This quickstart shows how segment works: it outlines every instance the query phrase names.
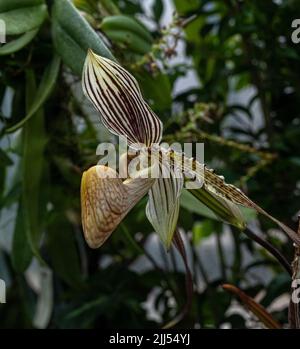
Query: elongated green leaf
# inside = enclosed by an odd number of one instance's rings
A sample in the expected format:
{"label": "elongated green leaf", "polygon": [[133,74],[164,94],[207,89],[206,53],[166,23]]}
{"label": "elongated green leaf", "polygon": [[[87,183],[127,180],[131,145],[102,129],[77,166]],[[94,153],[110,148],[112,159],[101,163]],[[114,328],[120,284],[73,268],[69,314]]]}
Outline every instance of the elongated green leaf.
{"label": "elongated green leaf", "polygon": [[108,38],[114,43],[120,43],[125,45],[128,49],[132,51],[140,54],[144,54],[150,51],[153,40],[151,35],[147,29],[135,19],[129,16],[121,15],[115,16],[108,16],[104,18],[101,24],[101,28]]}
{"label": "elongated green leaf", "polygon": [[2,198],[4,194],[5,183],[6,173],[6,168],[2,166],[0,166],[0,208],[1,206]]}
{"label": "elongated green leaf", "polygon": [[118,43],[123,44],[126,48],[127,49],[133,52],[143,55],[150,51],[151,49],[151,44],[150,44],[145,40],[134,33],[128,31],[122,30],[106,30],[105,33],[108,38],[114,43]]}
{"label": "elongated green leaf", "polygon": [[[190,193],[207,207],[210,211],[210,213],[202,207],[201,208],[206,216],[212,216],[211,218],[217,218],[217,217],[223,221],[233,225],[241,229],[245,229],[245,222],[244,218],[239,209],[238,206],[233,204],[229,201],[225,199],[219,197],[209,192],[203,188],[198,189],[193,189],[189,190]],[[214,217],[212,215],[216,216]]]}
{"label": "elongated green leaf", "polygon": [[38,32],[38,28],[33,30],[26,33],[14,40],[8,43],[7,43],[1,47],[0,48],[0,56],[5,55],[11,54],[20,50],[24,47],[29,43],[31,42]]}
{"label": "elongated green leaf", "polygon": [[45,3],[44,0],[1,0],[0,5],[0,13],[18,9],[20,8],[24,8],[29,7],[40,5]]}
{"label": "elongated green leaf", "polygon": [[[236,212],[236,205],[240,205],[250,209],[252,209],[264,215],[274,222],[286,233],[293,242],[300,246],[300,238],[293,230],[269,214],[249,198],[239,189],[233,185],[227,184],[222,176],[219,176],[205,166],[202,166],[198,163],[194,161],[193,166],[187,165],[186,170],[192,174],[203,183],[203,191],[200,190],[195,192],[191,191],[194,195],[199,196],[200,201],[203,201],[203,194],[207,202],[212,201],[211,205],[215,206],[214,212],[216,213],[216,209],[219,210],[218,216],[222,217],[226,221],[227,212],[224,211],[224,201],[226,205],[230,204],[231,208]],[[192,167],[198,164],[198,166],[195,166],[195,171]],[[218,200],[221,204],[217,205]],[[213,196],[215,200],[211,200]]]}
{"label": "elongated green leaf", "polygon": [[55,0],[52,11],[52,31],[55,48],[67,66],[71,68],[74,73],[81,75],[86,55],[89,48],[90,48],[97,53],[107,58],[114,59],[113,56],[97,34],[69,1],[65,0]]}
{"label": "elongated green leaf", "polygon": [[294,231],[284,224],[272,216],[255,203],[249,198],[240,190],[234,186],[230,184],[225,183],[224,178],[217,175],[207,168],[205,166],[204,171],[204,188],[212,194],[219,198],[223,198],[235,204],[241,205],[248,208],[253,209],[267,217],[278,225],[289,237],[289,238],[299,246],[300,246],[300,237]]}
{"label": "elongated green leaf", "polygon": [[129,16],[123,15],[118,15],[114,16],[108,16],[104,18],[101,24],[101,28],[104,32],[111,31],[121,31],[131,33],[142,39],[149,44],[151,44],[153,40],[152,36],[151,35],[147,29],[143,25],[133,18]]}
{"label": "elongated green leaf", "polygon": [[[27,232],[27,237],[33,254],[38,258],[40,262],[44,263],[39,251],[39,248],[41,236],[41,226],[39,220],[41,210],[40,203],[40,198],[41,180],[43,164],[43,154],[46,141],[46,136],[44,128],[44,115],[41,109],[32,116],[32,117],[25,125],[23,129],[23,180],[22,185],[23,207],[23,213],[24,221]],[[27,71],[26,92],[26,101],[27,107],[29,110],[35,95],[35,79],[33,71]]]}
{"label": "elongated green leaf", "polygon": [[8,166],[13,164],[12,160],[10,158],[6,153],[4,150],[0,149],[0,164],[1,168],[3,166]]}
{"label": "elongated green leaf", "polygon": [[10,207],[13,203],[17,202],[20,194],[20,183],[16,183],[6,194],[1,197],[0,195],[0,209],[3,207]]}
{"label": "elongated green leaf", "polygon": [[82,281],[81,275],[82,276],[79,257],[76,242],[75,235],[71,224],[68,223],[63,215],[57,215],[52,218],[48,228],[47,241],[47,248],[51,260],[51,264],[56,273],[68,284],[73,287],[79,287]]}
{"label": "elongated green leaf", "polygon": [[13,132],[21,127],[38,111],[49,96],[56,81],[58,75],[60,64],[60,58],[55,55],[52,61],[45,71],[43,77],[39,86],[37,90],[31,105],[28,109],[27,115],[19,122],[15,125],[11,127],[6,130],[7,133]]}
{"label": "elongated green leaf", "polygon": [[86,314],[86,312],[90,314],[93,309],[95,308],[100,312],[102,308],[107,309],[109,306],[110,298],[107,296],[102,295],[96,299],[86,303],[72,311],[67,315],[67,319],[72,319]]}
{"label": "elongated green leaf", "polygon": [[23,203],[20,199],[18,210],[17,217],[15,225],[13,240],[12,253],[12,263],[15,270],[20,273],[24,272],[29,265],[33,255],[27,238],[25,222],[24,223]]}
{"label": "elongated green leaf", "polygon": [[37,28],[42,24],[45,19],[47,14],[47,10],[46,5],[41,2],[40,4],[33,6],[22,6],[21,4],[15,8],[2,6],[2,11],[0,7],[0,20],[4,21],[6,25],[6,35],[19,35]]}
{"label": "elongated green leaf", "polygon": [[181,206],[190,212],[195,213],[202,216],[216,220],[219,220],[218,216],[202,202],[195,196],[187,190],[183,190],[182,195],[181,193],[181,198],[180,202]]}
{"label": "elongated green leaf", "polygon": [[[222,204],[222,199],[220,202],[219,198],[211,197],[211,200],[216,200],[216,207],[212,205],[213,201],[206,201],[204,196],[200,195],[196,193],[196,189],[193,194],[188,190],[183,190],[181,197],[181,206],[189,211],[197,214],[211,219],[224,221],[226,219],[225,215],[222,219],[218,214],[218,210],[220,204]],[[247,223],[251,221],[257,217],[257,214],[255,210],[244,207],[237,205],[237,207],[241,213],[242,218],[240,223],[238,223],[238,227],[243,226],[243,220]],[[232,210],[228,209],[228,201],[223,208],[228,212],[229,218],[232,214]],[[233,222],[236,222],[237,218],[232,216]],[[226,221],[227,223],[232,224],[230,219],[230,221]],[[199,200],[203,197],[203,201]],[[204,189],[198,189],[201,191]],[[215,212],[214,209],[217,209]]]}
{"label": "elongated green leaf", "polygon": [[172,99],[172,94],[171,85],[168,76],[165,74],[159,73],[154,76],[150,74],[146,71],[143,71],[142,74],[136,74],[136,77],[142,87],[142,90],[146,99],[153,101],[153,106],[155,110],[162,111],[167,109],[171,107]]}

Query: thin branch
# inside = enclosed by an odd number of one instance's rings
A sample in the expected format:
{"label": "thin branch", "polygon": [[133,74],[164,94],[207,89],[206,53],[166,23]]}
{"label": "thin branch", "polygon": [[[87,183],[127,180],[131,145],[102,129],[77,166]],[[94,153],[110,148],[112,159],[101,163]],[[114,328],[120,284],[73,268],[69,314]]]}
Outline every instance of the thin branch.
{"label": "thin branch", "polygon": [[251,230],[247,227],[244,231],[245,234],[251,239],[267,250],[273,257],[277,259],[277,260],[286,271],[292,276],[292,269],[290,264],[287,260],[278,249],[277,249],[269,242],[256,234]]}
{"label": "thin branch", "polygon": [[185,318],[185,317],[189,312],[192,304],[193,290],[193,281],[191,272],[188,264],[187,257],[183,241],[181,237],[180,233],[177,228],[176,230],[173,239],[174,246],[176,247],[182,258],[185,266],[186,272],[186,289],[187,299],[185,304],[182,310],[176,317],[162,328],[167,329],[173,327]]}

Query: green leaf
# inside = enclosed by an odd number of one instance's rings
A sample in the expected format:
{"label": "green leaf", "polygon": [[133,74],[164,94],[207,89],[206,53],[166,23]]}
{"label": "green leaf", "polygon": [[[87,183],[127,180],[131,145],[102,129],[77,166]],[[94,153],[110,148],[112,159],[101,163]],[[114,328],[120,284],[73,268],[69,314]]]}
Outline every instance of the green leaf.
{"label": "green leaf", "polygon": [[57,215],[52,218],[48,228],[47,243],[48,251],[54,271],[69,285],[72,287],[79,287],[82,282],[82,275],[79,256],[74,231],[71,224],[67,221],[65,216],[61,215]]}
{"label": "green leaf", "polygon": [[1,198],[0,203],[0,208],[5,207],[10,207],[13,203],[17,202],[20,194],[20,183],[16,183],[3,197],[0,197]]}
{"label": "green leaf", "polygon": [[25,225],[24,219],[24,215],[22,205],[22,200],[20,200],[18,210],[15,226],[13,239],[12,252],[12,264],[15,270],[20,273],[24,272],[29,265],[31,261],[33,255],[30,246],[28,242]]}
{"label": "green leaf", "polygon": [[192,231],[193,235],[193,242],[196,246],[203,238],[210,236],[214,231],[213,225],[211,220],[206,219],[201,222],[196,222],[193,227]]}
{"label": "green leaf", "polygon": [[0,6],[0,20],[4,20],[6,27],[6,35],[19,35],[37,28],[43,23],[47,15],[47,9],[45,4],[41,1],[22,2],[16,1],[12,1],[12,5],[7,5],[7,2],[3,2],[5,3]]}
{"label": "green leaf", "polygon": [[188,191],[192,194],[208,208],[213,212],[213,214],[223,221],[233,225],[240,229],[245,229],[245,222],[244,218],[241,213],[238,206],[223,198],[219,197],[208,191],[203,188],[198,189],[192,189]]}
{"label": "green leaf", "polygon": [[156,22],[159,22],[163,13],[164,9],[164,4],[162,0],[155,0],[152,9]]}
{"label": "green leaf", "polygon": [[0,5],[0,13],[18,9],[21,7],[23,8],[35,6],[39,5],[44,4],[44,0],[1,0]]}
{"label": "green leaf", "polygon": [[201,188],[194,191],[186,190],[183,191],[181,197],[181,206],[190,212],[192,212],[202,216],[216,220],[222,220],[234,225],[238,224],[238,227],[244,221],[247,223],[251,221],[257,217],[257,213],[255,209],[244,207],[239,205],[235,205],[241,213],[240,219],[240,223],[237,222],[234,217],[229,205],[228,208],[228,202],[224,203],[219,198]]}
{"label": "green leaf", "polygon": [[67,319],[70,319],[84,315],[91,312],[95,308],[101,313],[102,308],[104,311],[108,306],[109,308],[109,297],[105,295],[101,295],[96,299],[91,301],[84,304],[78,308],[72,311],[67,315]]}
{"label": "green leaf", "polygon": [[126,48],[133,52],[143,55],[150,51],[151,49],[151,44],[143,38],[139,36],[135,33],[125,30],[106,30],[105,33],[108,38],[114,43],[123,44]]}
{"label": "green leaf", "polygon": [[39,110],[51,93],[52,89],[56,82],[58,76],[60,64],[60,58],[55,55],[52,61],[45,71],[40,84],[37,90],[31,105],[30,106],[25,117],[19,122],[15,125],[7,129],[5,132],[10,133],[15,131],[21,127]]}
{"label": "green leaf", "polygon": [[4,194],[5,183],[6,173],[6,168],[2,166],[0,168],[0,208],[1,206],[2,198]]}
{"label": "green leaf", "polygon": [[255,210],[251,208],[246,207],[238,205],[240,212],[241,210],[242,215],[247,223],[257,218],[258,215],[256,210]]}
{"label": "green leaf", "polygon": [[139,22],[135,19],[129,16],[123,15],[119,15],[115,16],[108,16],[104,18],[101,24],[101,28],[105,33],[110,32],[127,32],[132,34],[136,37],[138,37],[144,41],[145,43],[150,44],[153,42],[153,39],[147,28],[145,27]]}
{"label": "green leaf", "polygon": [[144,71],[143,74],[137,75],[137,80],[141,83],[142,87],[143,93],[146,99],[152,102],[152,107],[156,110],[160,111],[165,110],[171,107],[172,99],[172,94],[171,85],[168,76],[160,73],[154,76],[150,75],[148,72]]}
{"label": "green leaf", "polygon": [[83,66],[89,47],[96,53],[100,55],[114,60],[113,56],[106,46],[84,18],[79,13],[73,5],[68,0],[55,0],[52,11],[52,33],[55,47],[58,53],[62,58],[64,63],[75,73],[80,76],[81,76]]}
{"label": "green leaf", "polygon": [[[283,223],[272,216],[251,200],[244,193],[234,186],[225,183],[224,178],[217,175],[212,171],[205,167],[204,170],[204,192],[202,188],[198,191],[191,190],[192,194],[197,195],[200,200],[204,200],[209,203],[214,207],[214,211],[219,211],[218,215],[224,215],[224,220],[227,221],[226,217],[229,213],[224,210],[224,202],[229,209],[235,211],[234,214],[238,213],[237,208],[237,204],[248,208],[253,209],[267,217],[279,226],[289,237],[295,243],[300,247],[300,238],[298,234]],[[239,225],[239,220],[234,220],[231,224],[235,225],[241,229],[243,229],[243,225]]]}
{"label": "green leaf", "polygon": [[104,14],[118,15],[121,13],[119,9],[115,3],[114,4],[114,0],[100,0],[99,2],[95,2],[88,0],[73,0],[74,5],[80,10],[85,12],[93,16],[96,10],[97,12],[98,8],[96,7],[100,5],[102,10]]}
{"label": "green leaf", "polygon": [[5,166],[9,166],[13,164],[13,163],[9,156],[1,149],[0,150],[0,165],[1,167]]}
{"label": "green leaf", "polygon": [[187,190],[183,190],[181,196],[181,206],[190,212],[195,213],[202,216],[216,220],[219,220],[218,216],[198,199]]}
{"label": "green leaf", "polygon": [[0,47],[0,56],[5,55],[11,54],[20,50],[24,47],[29,43],[31,42],[38,32],[38,28],[33,30],[26,33],[14,40]]}
{"label": "green leaf", "polygon": [[[40,201],[41,180],[43,165],[43,155],[46,142],[46,136],[44,126],[44,114],[42,110],[38,110],[25,125],[23,129],[23,177],[22,188],[23,210],[24,224],[26,228],[28,240],[33,253],[41,263],[44,263],[39,251],[42,229],[39,218],[41,212]],[[35,98],[35,77],[32,70],[28,70],[26,73],[26,100],[27,110],[31,109],[31,105]]]}

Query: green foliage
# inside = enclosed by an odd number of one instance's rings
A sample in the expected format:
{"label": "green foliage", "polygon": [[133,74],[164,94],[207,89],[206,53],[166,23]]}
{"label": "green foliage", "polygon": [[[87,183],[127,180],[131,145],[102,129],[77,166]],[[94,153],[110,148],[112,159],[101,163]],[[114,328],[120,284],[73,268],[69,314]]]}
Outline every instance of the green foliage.
{"label": "green foliage", "polygon": [[[32,118],[26,122],[22,130],[23,134],[23,139],[22,146],[23,150],[22,159],[22,200],[21,211],[23,215],[24,230],[25,229],[29,244],[34,255],[38,258],[41,263],[44,263],[39,251],[39,245],[41,237],[42,224],[39,220],[41,215],[39,211],[43,208],[40,203],[40,194],[42,190],[42,184],[41,180],[42,176],[44,156],[44,149],[46,142],[46,138],[44,122],[44,113],[42,108],[39,108]],[[35,96],[39,96],[37,91],[36,93],[35,78],[33,71],[26,71],[26,106],[27,112],[31,109]]]}
{"label": "green foliage", "polygon": [[17,1],[4,0],[0,6],[0,19],[4,21],[6,25],[6,35],[15,35],[22,34],[26,32],[31,31],[41,25],[45,19],[47,12],[46,6],[44,1],[42,0],[37,1],[25,0],[21,2]]}
{"label": "green foliage", "polygon": [[51,91],[56,81],[58,75],[60,63],[59,57],[55,56],[52,61],[49,65],[45,70],[40,84],[37,91],[33,95],[32,100],[28,106],[26,116],[20,121],[15,125],[8,128],[5,132],[13,132],[15,131],[28,122],[28,121],[41,107],[45,102]]}
{"label": "green foliage", "polygon": [[90,48],[96,53],[109,58],[113,59],[112,55],[105,45],[84,19],[79,14],[72,4],[65,0],[55,0],[52,10],[52,29],[53,41],[55,48],[62,58],[65,64],[71,68],[76,74],[81,75],[83,65],[87,50]]}
{"label": "green foliage", "polygon": [[[205,142],[205,162],[225,177],[227,182],[241,186],[247,195],[270,213],[297,230],[295,218],[299,209],[299,164],[300,112],[299,105],[300,45],[293,44],[290,38],[292,32],[291,23],[300,8],[299,2],[197,0],[172,2],[179,16],[162,29],[165,1],[155,0],[146,15],[141,1],[121,0],[53,0],[1,0],[0,5],[0,18],[6,21],[8,43],[0,46],[0,231],[0,277],[8,282],[7,305],[1,306],[0,327],[33,328],[159,328],[174,318],[185,304],[184,274],[181,262],[173,249],[168,254],[159,245],[145,216],[146,197],[134,208],[106,243],[98,250],[89,249],[83,239],[80,216],[80,181],[82,172],[99,161],[95,153],[98,142],[113,140],[103,129],[97,114],[82,95],[80,80],[83,64],[88,48],[103,56],[117,60],[137,78],[146,99],[164,123],[165,141],[171,142]],[[185,239],[195,285],[191,310],[178,327],[189,328],[195,327],[214,328],[228,324],[234,328],[246,328],[249,324],[242,315],[228,311],[233,297],[219,287],[224,283],[232,283],[253,298],[263,290],[262,306],[267,307],[289,290],[291,278],[272,255],[241,232],[224,221],[240,228],[244,225],[241,219],[233,219],[231,208],[201,189],[196,192],[185,191],[182,196],[179,226]],[[245,223],[252,225],[290,261],[294,255],[293,245],[278,232],[269,234],[274,225],[249,210],[241,210]],[[273,317],[282,324],[288,324],[288,313],[286,308],[272,311]],[[151,308],[156,320],[151,317],[143,304],[150,298],[153,302]],[[45,281],[44,288],[35,288],[34,281],[41,276]],[[152,21],[151,30],[140,20],[146,16]],[[193,76],[193,82],[181,78]],[[41,306],[46,316],[41,316]]]}
{"label": "green foliage", "polygon": [[21,49],[27,45],[36,35],[38,32],[37,28],[33,30],[27,32],[16,39],[1,47],[0,50],[0,55],[4,55],[11,54]]}

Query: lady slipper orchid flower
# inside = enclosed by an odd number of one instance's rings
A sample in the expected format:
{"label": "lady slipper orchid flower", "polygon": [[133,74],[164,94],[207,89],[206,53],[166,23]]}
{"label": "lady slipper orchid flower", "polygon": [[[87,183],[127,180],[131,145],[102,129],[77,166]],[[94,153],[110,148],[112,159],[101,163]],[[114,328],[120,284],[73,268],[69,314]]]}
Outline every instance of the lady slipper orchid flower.
{"label": "lady slipper orchid flower", "polygon": [[[92,167],[83,173],[81,187],[82,225],[86,241],[91,248],[100,247],[107,239],[127,214],[148,191],[149,198],[146,208],[146,216],[159,236],[165,246],[169,249],[177,224],[180,203],[179,199],[185,181],[191,178],[204,185],[199,189],[191,189],[192,193],[210,207],[212,202],[231,218],[230,222],[242,228],[246,226],[239,210],[238,205],[254,209],[266,215],[278,224],[293,240],[299,244],[300,240],[296,233],[269,215],[237,188],[224,182],[224,179],[194,159],[189,159],[183,154],[171,149],[164,149],[160,144],[162,137],[162,123],[144,100],[137,82],[133,76],[118,64],[108,59],[97,55],[89,49],[83,69],[82,85],[84,93],[100,113],[104,124],[113,134],[127,137],[129,146],[140,152],[157,154],[160,175],[156,178],[146,178],[137,170],[136,175],[124,179],[113,169],[107,166],[97,165]],[[164,162],[164,153],[170,161],[169,176],[161,176],[167,166]],[[143,172],[151,170],[151,166]]]}

